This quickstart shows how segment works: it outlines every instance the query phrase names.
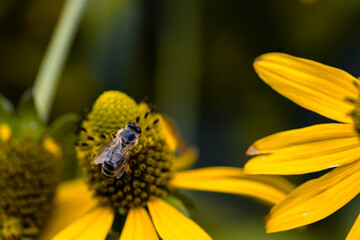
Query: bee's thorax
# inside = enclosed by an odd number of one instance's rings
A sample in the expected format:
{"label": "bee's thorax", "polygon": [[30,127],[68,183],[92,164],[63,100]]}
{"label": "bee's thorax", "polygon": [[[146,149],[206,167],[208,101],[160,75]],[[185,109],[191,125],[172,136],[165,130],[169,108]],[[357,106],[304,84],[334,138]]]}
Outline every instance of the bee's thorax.
{"label": "bee's thorax", "polygon": [[123,143],[125,144],[129,144],[134,143],[137,139],[137,135],[134,131],[129,129],[125,129],[122,133],[122,134],[121,138]]}

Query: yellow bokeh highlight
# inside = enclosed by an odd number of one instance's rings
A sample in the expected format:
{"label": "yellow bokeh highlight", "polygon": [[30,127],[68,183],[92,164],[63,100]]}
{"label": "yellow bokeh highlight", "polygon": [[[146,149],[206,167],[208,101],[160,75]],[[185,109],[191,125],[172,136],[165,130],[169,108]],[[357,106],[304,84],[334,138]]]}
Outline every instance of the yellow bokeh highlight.
{"label": "yellow bokeh highlight", "polygon": [[43,142],[43,146],[48,152],[52,153],[55,157],[60,158],[62,154],[61,147],[56,143],[54,139],[48,136],[44,138]]}
{"label": "yellow bokeh highlight", "polygon": [[12,133],[12,132],[9,126],[8,125],[3,123],[4,124],[0,124],[0,137],[2,141],[6,141],[11,137]]}

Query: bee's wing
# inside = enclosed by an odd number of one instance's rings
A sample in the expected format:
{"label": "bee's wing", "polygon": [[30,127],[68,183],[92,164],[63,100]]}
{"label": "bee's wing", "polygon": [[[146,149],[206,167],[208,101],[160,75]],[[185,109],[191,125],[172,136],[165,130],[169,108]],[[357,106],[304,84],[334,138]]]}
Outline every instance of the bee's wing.
{"label": "bee's wing", "polygon": [[114,139],[99,151],[95,157],[94,162],[96,164],[100,164],[104,161],[111,158],[114,152],[115,148],[119,147],[118,146],[118,141],[116,138]]}
{"label": "bee's wing", "polygon": [[122,147],[119,148],[113,153],[112,158],[112,162],[121,165],[122,163],[123,162],[128,162],[129,156],[131,152],[131,147],[132,149],[133,144],[129,144],[123,147],[121,143],[118,145]]}
{"label": "bee's wing", "polygon": [[114,173],[115,173],[117,179],[118,179],[122,176],[126,169],[128,164],[131,151],[131,150],[134,145],[135,144],[130,144],[123,147],[116,153],[116,157],[113,158],[116,162],[118,164],[116,169]]}
{"label": "bee's wing", "polygon": [[127,163],[128,165],[127,161],[126,163],[122,164],[118,167],[114,173],[114,174],[118,180],[122,175],[123,175],[127,167]]}

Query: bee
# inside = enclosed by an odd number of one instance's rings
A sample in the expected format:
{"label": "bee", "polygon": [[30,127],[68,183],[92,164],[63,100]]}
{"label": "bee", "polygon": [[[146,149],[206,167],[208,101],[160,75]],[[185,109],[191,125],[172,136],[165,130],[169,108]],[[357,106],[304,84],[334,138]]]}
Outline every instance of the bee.
{"label": "bee", "polygon": [[134,123],[129,121],[125,128],[121,128],[117,133],[114,139],[98,152],[94,160],[94,164],[102,164],[102,172],[105,177],[116,177],[118,180],[122,175],[129,170],[129,160],[130,154],[138,142],[138,139],[142,131],[141,128]]}

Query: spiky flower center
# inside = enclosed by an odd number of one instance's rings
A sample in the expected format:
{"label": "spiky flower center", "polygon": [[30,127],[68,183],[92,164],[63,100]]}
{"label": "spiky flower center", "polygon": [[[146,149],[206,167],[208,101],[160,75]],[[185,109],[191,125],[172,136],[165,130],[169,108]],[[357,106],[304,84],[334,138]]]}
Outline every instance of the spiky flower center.
{"label": "spiky flower center", "polygon": [[[109,91],[100,96],[94,105],[92,110],[89,114],[88,119],[83,122],[82,129],[79,134],[79,140],[77,148],[77,154],[81,167],[86,174],[89,186],[94,192],[100,203],[112,206],[115,209],[121,208],[126,212],[129,208],[146,205],[148,201],[152,196],[161,197],[165,197],[170,189],[169,181],[172,177],[171,165],[174,155],[167,142],[164,136],[162,126],[160,114],[151,114],[149,108],[144,104],[137,104],[129,97],[121,92]],[[102,164],[94,164],[94,159],[97,153],[107,145],[115,136],[111,134],[126,126],[130,122],[136,122],[142,131],[137,143],[133,148],[129,154],[128,163],[129,168],[119,179],[115,178],[106,178],[102,172]]]}
{"label": "spiky flower center", "polygon": [[0,141],[0,239],[35,239],[46,218],[51,206],[52,199],[54,195],[56,186],[59,181],[59,164],[58,157],[49,151],[36,141],[28,138],[18,139],[11,138],[6,141]]}

